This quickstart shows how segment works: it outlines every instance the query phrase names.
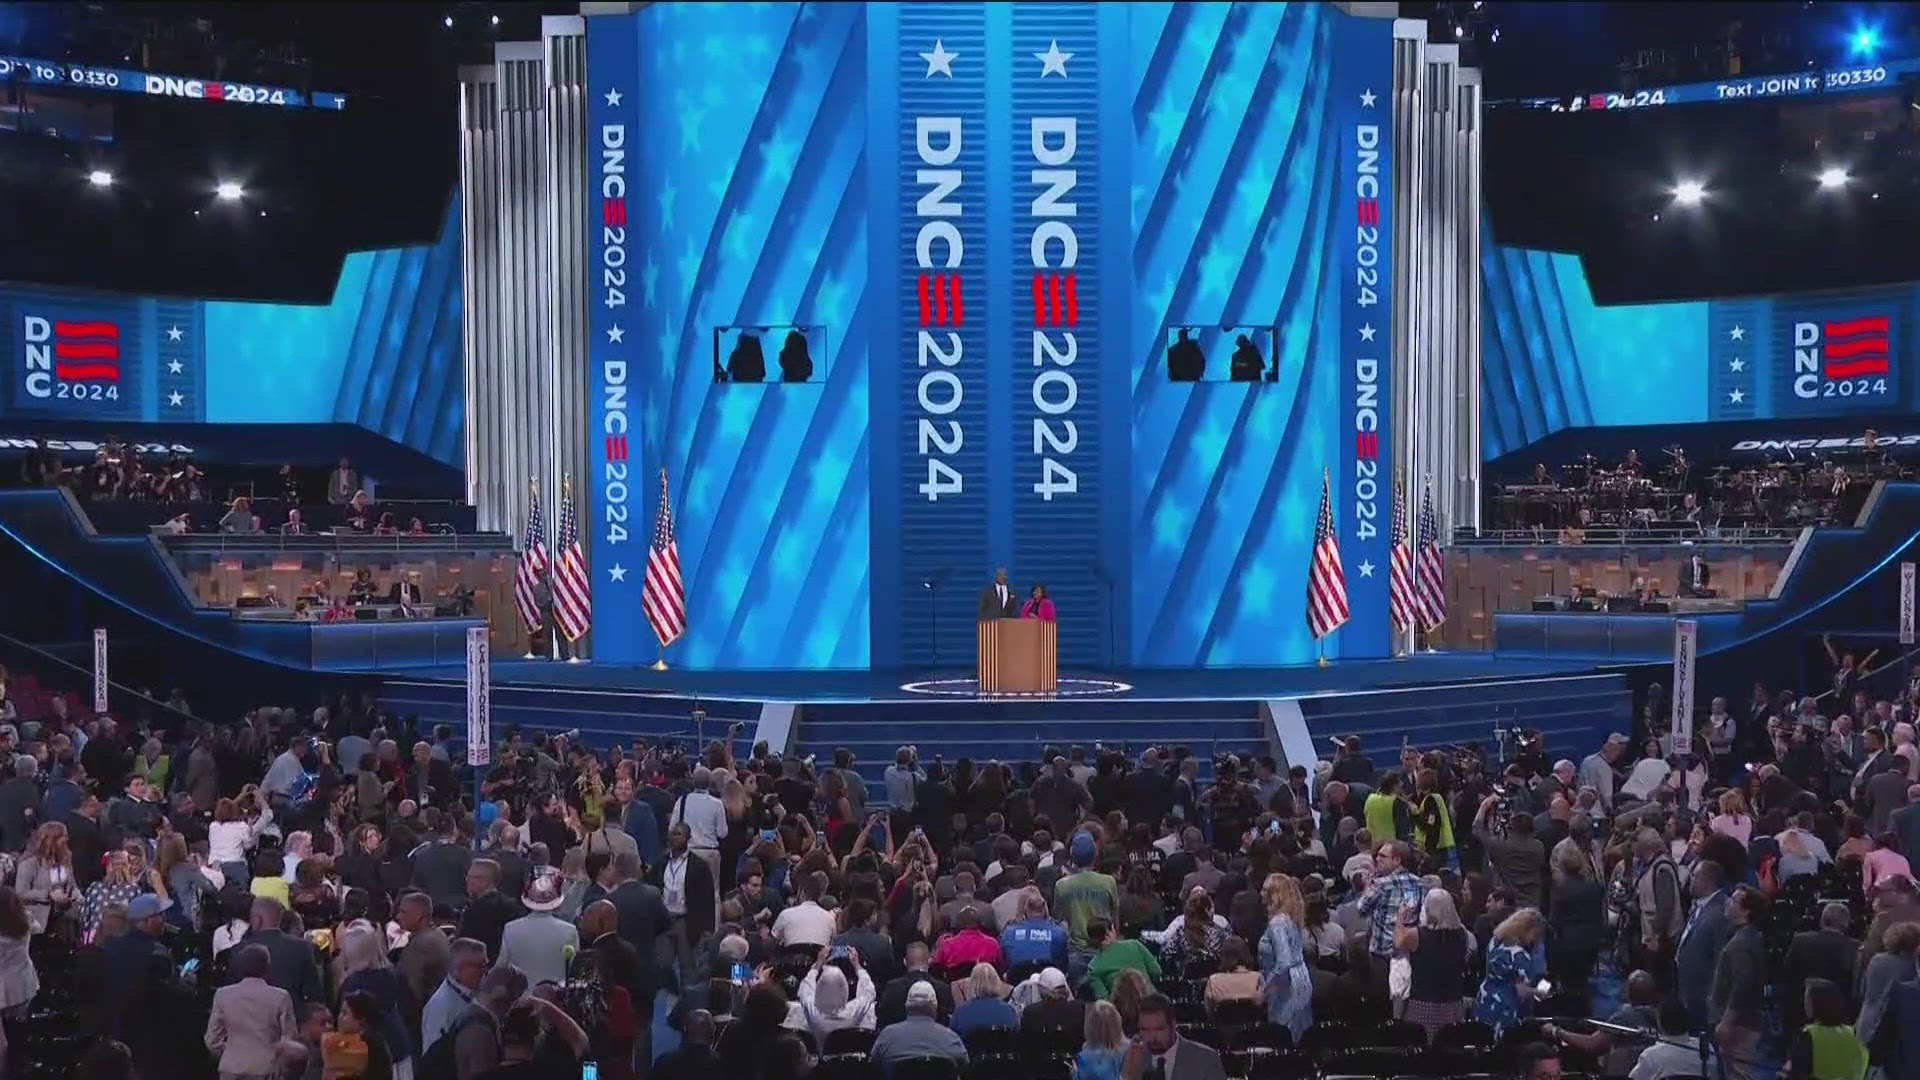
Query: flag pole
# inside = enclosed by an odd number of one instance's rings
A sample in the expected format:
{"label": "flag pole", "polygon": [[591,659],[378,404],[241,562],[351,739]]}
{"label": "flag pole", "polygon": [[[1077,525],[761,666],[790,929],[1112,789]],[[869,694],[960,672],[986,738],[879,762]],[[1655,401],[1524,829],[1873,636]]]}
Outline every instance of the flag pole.
{"label": "flag pole", "polygon": [[1317,660],[1317,667],[1321,668],[1325,668],[1329,666],[1329,662],[1325,654],[1325,642],[1324,637],[1316,638]]}

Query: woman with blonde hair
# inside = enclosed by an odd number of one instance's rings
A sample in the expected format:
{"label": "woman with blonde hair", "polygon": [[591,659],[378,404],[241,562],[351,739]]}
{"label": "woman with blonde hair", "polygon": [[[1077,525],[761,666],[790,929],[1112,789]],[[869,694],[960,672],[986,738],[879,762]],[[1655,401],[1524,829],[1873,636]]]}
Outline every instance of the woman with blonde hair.
{"label": "woman with blonde hair", "polygon": [[1402,1018],[1425,1029],[1430,1043],[1439,1030],[1464,1019],[1462,999],[1466,984],[1465,974],[1472,936],[1464,927],[1452,895],[1439,887],[1426,892],[1417,921],[1401,920],[1394,930],[1395,949],[1410,960],[1411,980]]}
{"label": "woman with blonde hair", "polygon": [[948,1026],[964,1038],[971,1030],[994,1027],[1013,1029],[1018,1028],[1018,1015],[1007,999],[1011,989],[1001,980],[993,964],[982,962],[974,965],[966,982],[966,1000],[955,1009]]}
{"label": "woman with blonde hair", "polygon": [[1722,794],[1718,802],[1719,813],[1711,818],[1709,824],[1712,831],[1732,837],[1744,848],[1751,843],[1753,824],[1746,797],[1740,789],[1730,789]]}
{"label": "woman with blonde hair", "polygon": [[1544,922],[1538,909],[1522,908],[1509,915],[1494,930],[1487,951],[1484,976],[1475,1001],[1473,1018],[1490,1026],[1498,1036],[1530,1014],[1541,974],[1533,956],[1533,949],[1540,941]]}
{"label": "woman with blonde hair", "polygon": [[24,902],[33,933],[45,933],[50,925],[69,910],[77,895],[66,826],[57,820],[42,823],[35,831],[26,853],[16,865],[12,884]]}
{"label": "woman with blonde hair", "polygon": [[1277,873],[1268,876],[1261,889],[1262,899],[1269,914],[1269,922],[1259,944],[1259,956],[1269,1020],[1289,1029],[1297,1040],[1312,1023],[1312,989],[1310,973],[1304,957],[1304,902],[1295,878]]}
{"label": "woman with blonde hair", "polygon": [[1128,1040],[1120,1013],[1110,1001],[1094,1001],[1085,1008],[1083,1027],[1083,1043],[1074,1063],[1074,1080],[1120,1080],[1122,1067],[1128,1048]]}

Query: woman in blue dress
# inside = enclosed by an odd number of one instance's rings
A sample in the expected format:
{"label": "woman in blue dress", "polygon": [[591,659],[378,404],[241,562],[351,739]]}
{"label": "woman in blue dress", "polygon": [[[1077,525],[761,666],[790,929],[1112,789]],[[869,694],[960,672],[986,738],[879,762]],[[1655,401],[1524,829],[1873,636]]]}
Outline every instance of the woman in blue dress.
{"label": "woman in blue dress", "polygon": [[1498,1036],[1531,1014],[1536,982],[1542,977],[1533,951],[1541,936],[1543,921],[1538,910],[1527,908],[1515,912],[1497,926],[1487,947],[1485,974],[1475,999],[1473,1018],[1489,1025]]}
{"label": "woman in blue dress", "polygon": [[1312,984],[1304,953],[1304,903],[1296,881],[1288,875],[1275,873],[1268,876],[1260,892],[1271,919],[1258,945],[1262,980],[1269,1019],[1276,1024],[1287,1027],[1297,1040],[1312,1023]]}

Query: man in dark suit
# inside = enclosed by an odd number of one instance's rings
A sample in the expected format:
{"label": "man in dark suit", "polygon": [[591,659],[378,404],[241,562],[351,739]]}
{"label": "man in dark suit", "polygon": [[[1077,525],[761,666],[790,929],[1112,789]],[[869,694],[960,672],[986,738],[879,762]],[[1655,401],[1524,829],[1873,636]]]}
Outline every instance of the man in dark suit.
{"label": "man in dark suit", "polygon": [[487,945],[489,956],[498,956],[505,925],[526,913],[519,900],[500,891],[501,869],[499,862],[489,856],[471,860],[466,875],[466,886],[469,898],[460,920],[458,936],[471,938]]}
{"label": "man in dark suit", "polygon": [[1802,1015],[1804,987],[1809,979],[1822,978],[1833,982],[1850,1001],[1855,983],[1857,943],[1850,933],[1851,912],[1843,902],[1829,902],[1820,909],[1819,929],[1794,934],[1786,957],[1781,988],[1785,992],[1779,999],[1783,1030],[1796,1031],[1809,1019]]}
{"label": "man in dark suit", "polygon": [[1868,781],[1880,773],[1897,769],[1904,772],[1906,767],[1905,760],[1885,748],[1885,735],[1878,728],[1868,727],[1861,732],[1864,748],[1864,760],[1854,775],[1851,787],[1852,800],[1857,804],[1865,801]]}
{"label": "man in dark suit", "polygon": [[1725,915],[1727,891],[1723,866],[1712,860],[1701,860],[1695,867],[1689,883],[1695,904],[1679,936],[1675,954],[1679,996],[1695,1026],[1705,1026],[1708,992],[1717,959],[1732,932]]}
{"label": "man in dark suit", "polygon": [[288,935],[280,928],[285,909],[271,898],[257,898],[250,909],[250,931],[241,939],[241,944],[260,944],[266,948],[270,957],[268,982],[287,991],[293,1000],[295,1014],[299,1015],[306,1002],[326,1000],[321,975],[313,946],[304,939]]}
{"label": "man in dark suit", "polygon": [[1743,884],[1733,891],[1724,905],[1727,921],[1734,929],[1714,967],[1708,999],[1708,1019],[1713,1025],[1713,1037],[1723,1056],[1726,1077],[1752,1077],[1764,1020],[1767,952],[1760,928],[1769,902],[1757,888]]}
{"label": "man in dark suit", "polygon": [[1877,838],[1888,830],[1892,814],[1906,806],[1908,782],[1904,771],[1887,770],[1878,773],[1867,779],[1863,798],[1856,808],[1856,812],[1866,816],[1868,835]]}
{"label": "man in dark suit", "polygon": [[979,599],[978,621],[1018,617],[1019,600],[1008,585],[1008,575],[1004,567],[996,570],[994,582],[982,589]]}
{"label": "man in dark suit", "polygon": [[1151,994],[1141,1001],[1138,1014],[1138,1034],[1127,1054],[1123,1075],[1140,1077],[1144,1080],[1226,1080],[1219,1053],[1212,1048],[1179,1035],[1174,1022],[1171,1003],[1163,995]]}
{"label": "man in dark suit", "polygon": [[85,794],[75,808],[60,818],[67,827],[69,849],[74,870],[75,885],[83,891],[102,877],[102,859],[107,847],[107,840],[101,824],[102,806],[96,795]]}
{"label": "man in dark suit", "polygon": [[650,1005],[654,993],[660,986],[660,964],[657,957],[658,941],[670,930],[671,920],[660,890],[641,878],[643,867],[636,852],[620,851],[615,854],[610,865],[612,881],[606,897],[615,907],[618,918],[617,926],[620,937],[632,946],[640,962],[636,1005]]}
{"label": "man in dark suit", "polygon": [[410,572],[395,579],[388,592],[388,603],[417,606],[421,603],[422,593],[417,578],[417,572]]}
{"label": "man in dark suit", "polygon": [[1711,580],[1711,567],[1697,551],[1690,555],[1681,565],[1679,573],[1679,591],[1682,596],[1697,597],[1709,597],[1715,594],[1710,586]]}
{"label": "man in dark suit", "polygon": [[705,861],[692,855],[689,849],[690,829],[683,821],[669,827],[667,850],[664,857],[648,871],[647,883],[660,891],[663,903],[670,918],[670,931],[683,982],[693,978],[693,946],[714,928],[716,907],[714,879]]}

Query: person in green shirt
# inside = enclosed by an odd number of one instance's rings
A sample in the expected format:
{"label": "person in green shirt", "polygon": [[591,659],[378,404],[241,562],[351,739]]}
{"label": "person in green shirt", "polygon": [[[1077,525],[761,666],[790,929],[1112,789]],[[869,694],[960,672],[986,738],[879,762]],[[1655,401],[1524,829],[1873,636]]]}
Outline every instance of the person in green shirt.
{"label": "person in green shirt", "polygon": [[1134,970],[1141,972],[1148,982],[1147,993],[1158,993],[1153,984],[1161,975],[1161,968],[1153,952],[1138,940],[1121,937],[1111,923],[1103,919],[1095,919],[1088,927],[1088,936],[1099,947],[1089,966],[1088,975],[1098,1001],[1111,999],[1115,982],[1123,971]]}
{"label": "person in green shirt", "polygon": [[1110,923],[1117,921],[1118,887],[1113,876],[1093,870],[1098,845],[1090,834],[1082,832],[1073,835],[1068,851],[1075,871],[1055,883],[1054,912],[1067,924],[1070,949],[1073,953],[1090,954],[1098,945],[1089,938],[1088,927],[1094,919],[1103,919]]}
{"label": "person in green shirt", "polygon": [[1851,1025],[1852,1011],[1844,993],[1830,980],[1814,978],[1806,981],[1804,996],[1805,1015],[1812,1019],[1802,1029],[1789,1051],[1787,1072],[1794,1077],[1809,1077],[1813,1080],[1860,1080],[1867,1072],[1870,1056]]}

